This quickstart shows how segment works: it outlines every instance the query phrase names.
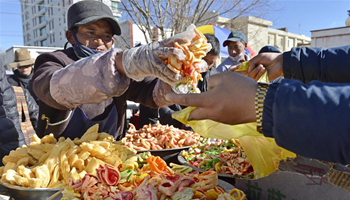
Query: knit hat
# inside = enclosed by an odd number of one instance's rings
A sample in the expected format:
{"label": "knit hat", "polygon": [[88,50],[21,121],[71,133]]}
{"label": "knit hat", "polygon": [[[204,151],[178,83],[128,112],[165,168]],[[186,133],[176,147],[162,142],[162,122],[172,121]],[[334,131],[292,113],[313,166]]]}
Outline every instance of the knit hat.
{"label": "knit hat", "polygon": [[112,12],[110,8],[105,4],[101,2],[97,1],[79,1],[69,7],[67,17],[68,25],[68,29],[70,29],[76,26],[80,26],[88,24],[94,22],[98,20],[103,19],[107,20],[110,24],[112,26],[113,32],[116,35],[120,35],[121,31],[120,27],[118,23],[114,17]]}

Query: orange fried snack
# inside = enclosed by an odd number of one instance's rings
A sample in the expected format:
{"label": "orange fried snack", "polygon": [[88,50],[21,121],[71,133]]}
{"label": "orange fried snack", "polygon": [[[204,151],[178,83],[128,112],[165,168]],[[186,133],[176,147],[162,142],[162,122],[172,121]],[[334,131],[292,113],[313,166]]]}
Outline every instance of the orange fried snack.
{"label": "orange fried snack", "polygon": [[196,35],[192,40],[193,41],[183,44],[175,43],[175,48],[181,49],[186,57],[184,60],[179,60],[175,57],[169,57],[164,61],[171,70],[175,73],[181,74],[184,77],[186,77],[186,82],[180,84],[188,85],[189,91],[198,93],[200,92],[197,87],[198,80],[202,80],[202,77],[200,73],[199,68],[195,66],[196,63],[200,63],[202,59],[211,48],[210,44],[207,43],[207,39],[201,32],[194,28]]}

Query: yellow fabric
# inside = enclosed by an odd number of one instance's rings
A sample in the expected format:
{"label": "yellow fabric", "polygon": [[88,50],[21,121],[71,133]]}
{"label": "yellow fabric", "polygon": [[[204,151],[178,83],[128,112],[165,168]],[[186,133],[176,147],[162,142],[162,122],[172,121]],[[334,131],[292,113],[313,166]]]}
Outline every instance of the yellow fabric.
{"label": "yellow fabric", "polygon": [[265,137],[263,135],[256,131],[256,123],[251,123],[236,125],[230,125],[224,124],[210,120],[198,120],[188,121],[188,117],[191,112],[196,108],[193,107],[188,107],[181,111],[173,113],[173,117],[183,123],[190,125],[195,132],[205,137],[223,139],[239,139],[240,143],[245,151],[250,163],[252,164],[254,170],[254,174],[255,178],[260,178],[268,175],[273,172],[277,170],[280,160],[289,157],[293,158],[297,155],[280,147],[276,144],[274,139]]}
{"label": "yellow fabric", "polygon": [[212,25],[206,25],[202,26],[196,28],[204,34],[210,34],[214,35],[214,29]]}

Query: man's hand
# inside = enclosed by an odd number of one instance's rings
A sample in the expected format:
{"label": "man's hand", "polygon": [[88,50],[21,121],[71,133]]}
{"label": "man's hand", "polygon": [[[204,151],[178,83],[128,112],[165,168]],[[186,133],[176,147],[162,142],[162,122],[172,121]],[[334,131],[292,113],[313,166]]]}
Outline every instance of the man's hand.
{"label": "man's hand", "polygon": [[249,67],[248,72],[248,74],[251,73],[258,68],[265,68],[267,71],[268,77],[270,81],[272,81],[277,78],[281,76],[283,76],[283,54],[281,53],[262,53],[249,60],[248,63]]}
{"label": "man's hand", "polygon": [[256,121],[255,108],[255,97],[257,86],[257,82],[238,73],[227,72],[210,76],[208,83],[208,91],[200,94],[167,94],[166,98],[174,104],[197,107],[189,116],[189,120],[193,120],[210,119],[219,122],[233,125],[238,124],[252,122]]}
{"label": "man's hand", "polygon": [[261,76],[265,73],[266,70],[265,69],[262,65],[259,65],[252,70],[248,73],[248,70],[244,70],[242,71],[238,70],[241,66],[239,63],[238,65],[234,65],[229,68],[228,70],[232,72],[240,73],[241,74],[249,77],[257,81],[259,80]]}

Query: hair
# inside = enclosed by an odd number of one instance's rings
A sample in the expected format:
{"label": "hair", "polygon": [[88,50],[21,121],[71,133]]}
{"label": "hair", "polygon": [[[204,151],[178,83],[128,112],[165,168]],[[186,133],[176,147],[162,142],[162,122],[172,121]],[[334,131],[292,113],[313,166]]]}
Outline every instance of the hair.
{"label": "hair", "polygon": [[207,38],[207,42],[211,44],[212,48],[208,53],[216,55],[219,55],[220,53],[220,43],[217,37],[211,34],[205,34],[203,35]]}

